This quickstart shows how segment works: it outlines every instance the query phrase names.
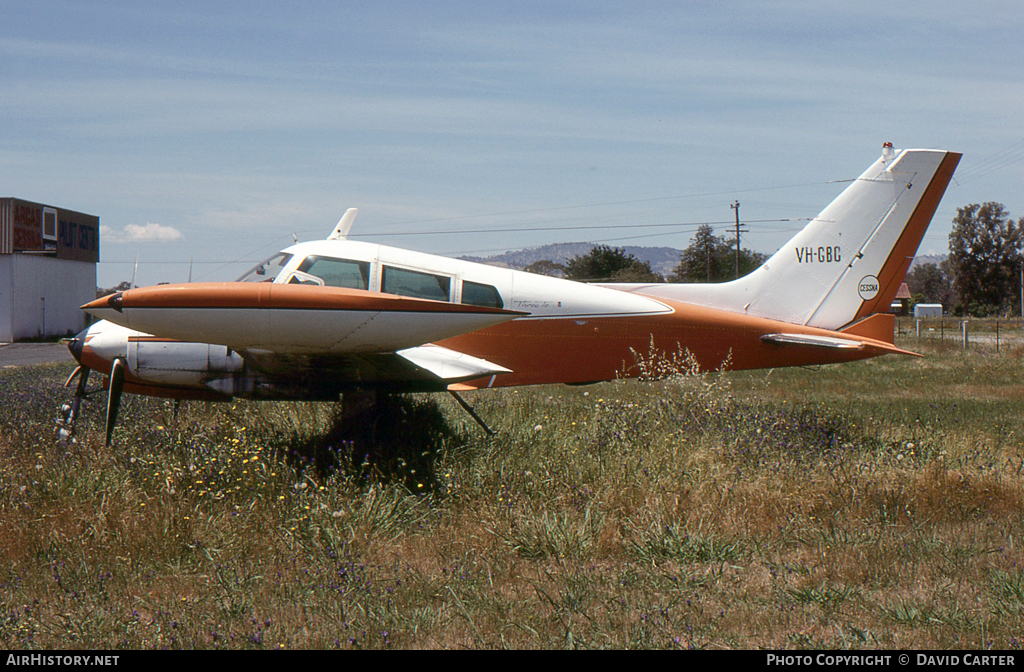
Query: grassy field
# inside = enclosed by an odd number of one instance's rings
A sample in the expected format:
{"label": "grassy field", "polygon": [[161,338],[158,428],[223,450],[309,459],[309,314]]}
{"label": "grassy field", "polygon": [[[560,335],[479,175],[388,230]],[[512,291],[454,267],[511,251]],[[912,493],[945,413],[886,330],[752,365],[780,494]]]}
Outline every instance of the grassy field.
{"label": "grassy field", "polygon": [[499,435],[489,438],[445,396],[400,399],[383,418],[358,427],[336,428],[332,405],[288,403],[183,404],[126,396],[114,448],[103,447],[101,397],[88,404],[76,444],[60,447],[52,439],[56,406],[71,395],[60,387],[71,366],[0,369],[0,648],[624,648],[1020,648],[1024,626],[1024,350],[1020,344],[963,349],[955,343],[905,337],[897,344],[926,353],[926,358],[892,357],[834,367],[679,376],[660,381],[492,391],[466,395]]}

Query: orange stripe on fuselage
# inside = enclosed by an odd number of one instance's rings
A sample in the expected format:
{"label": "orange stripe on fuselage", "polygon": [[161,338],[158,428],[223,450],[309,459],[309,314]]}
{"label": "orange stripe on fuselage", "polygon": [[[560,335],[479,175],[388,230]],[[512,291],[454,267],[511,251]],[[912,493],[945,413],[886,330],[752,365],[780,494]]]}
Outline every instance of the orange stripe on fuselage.
{"label": "orange stripe on fuselage", "polygon": [[[135,308],[229,308],[347,310],[374,312],[412,312],[522,315],[521,312],[402,296],[349,288],[263,283],[197,283],[161,285],[128,290],[122,293],[121,310]],[[107,296],[83,307],[110,308]]]}
{"label": "orange stripe on fuselage", "polygon": [[[784,346],[761,342],[760,336],[772,333],[808,334],[844,338],[842,333],[781,322],[661,299],[673,312],[668,314],[598,318],[577,318],[519,319],[472,333],[441,341],[439,345],[485,359],[510,369],[514,372],[497,376],[493,386],[592,382],[639,375],[637,356],[647,357],[652,350],[670,355],[689,349],[703,370],[716,370],[728,360],[727,368],[734,370],[846,362],[880,355],[893,347],[874,339],[852,338],[868,346],[861,349],[833,349]],[[470,383],[483,385],[483,379]]]}

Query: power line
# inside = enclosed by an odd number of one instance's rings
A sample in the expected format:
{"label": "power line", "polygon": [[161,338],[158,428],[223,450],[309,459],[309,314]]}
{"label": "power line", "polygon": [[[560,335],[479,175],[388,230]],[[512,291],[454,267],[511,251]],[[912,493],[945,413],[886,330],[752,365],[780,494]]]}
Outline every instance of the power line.
{"label": "power line", "polygon": [[[378,225],[384,227],[471,219],[540,213],[545,212],[558,212],[567,210],[635,204],[735,194],[740,194],[838,184],[854,182],[856,178],[842,179],[767,187],[743,189],[737,189],[681,195],[598,203],[540,208],[490,213],[405,221]],[[398,234],[378,234],[382,235],[400,235]]]}
{"label": "power line", "polygon": [[994,153],[963,170],[957,178],[957,183],[961,185],[972,181],[1007,167],[1024,159],[1024,140],[1020,140]]}
{"label": "power line", "polygon": [[[567,210],[635,204],[742,193],[750,193],[854,182],[853,178],[767,187],[713,192],[599,203],[529,209],[523,210],[407,221],[380,225],[382,227],[484,218],[491,217],[565,211]],[[565,227],[517,227],[494,229],[386,232],[358,234],[349,234],[353,238],[365,238],[389,236],[409,236],[520,232],[647,228],[698,226],[702,224],[725,224],[729,222],[686,222],[662,224],[596,225]],[[193,262],[204,265],[220,264],[220,268],[242,263],[258,263],[263,260],[249,261],[244,258],[271,246],[287,236],[281,236],[263,245],[248,251],[238,258],[227,261],[205,262]],[[784,219],[750,220],[753,223],[808,221],[804,219],[782,218]],[[625,240],[668,235],[659,233],[647,235],[620,238],[608,240]],[[172,264],[185,262],[139,262],[146,266]],[[113,260],[99,262],[106,264],[137,263]],[[215,267],[199,278],[205,277],[220,269]],[[301,232],[308,233],[310,229]]]}
{"label": "power line", "polygon": [[[348,238],[359,237],[412,236],[494,233],[515,232],[556,231],[643,228],[676,227],[681,227],[707,225],[721,225],[733,223],[727,220],[722,221],[678,222],[655,224],[623,224],[601,225],[523,227],[430,231],[413,231],[399,232],[350,234]],[[772,223],[802,221],[810,221],[802,218],[778,218],[776,219],[748,220],[749,223]]]}

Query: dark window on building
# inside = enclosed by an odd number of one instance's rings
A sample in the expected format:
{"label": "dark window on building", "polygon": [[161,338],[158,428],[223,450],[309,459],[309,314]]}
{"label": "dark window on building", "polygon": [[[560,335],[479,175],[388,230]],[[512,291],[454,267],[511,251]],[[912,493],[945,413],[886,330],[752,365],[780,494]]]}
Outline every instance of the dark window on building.
{"label": "dark window on building", "polygon": [[42,215],[42,238],[46,241],[56,241],[58,233],[57,226],[57,211],[51,208],[44,207]]}
{"label": "dark window on building", "polygon": [[451,277],[443,276],[385,266],[383,270],[382,291],[391,294],[443,301],[449,301]]}
{"label": "dark window on building", "polygon": [[485,307],[497,308],[499,309],[503,308],[503,302],[499,292],[494,286],[468,281],[464,281],[462,288],[462,303],[467,304]]}

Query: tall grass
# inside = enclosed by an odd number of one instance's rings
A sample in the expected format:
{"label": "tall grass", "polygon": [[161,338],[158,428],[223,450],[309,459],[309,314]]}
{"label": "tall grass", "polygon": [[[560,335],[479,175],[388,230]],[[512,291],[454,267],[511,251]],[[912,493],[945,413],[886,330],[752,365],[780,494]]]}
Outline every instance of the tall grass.
{"label": "tall grass", "polygon": [[479,413],[500,432],[488,438],[445,396],[401,398],[368,421],[339,425],[334,405],[285,403],[184,404],[126,396],[114,447],[104,448],[100,402],[89,403],[74,444],[54,443],[53,422],[69,366],[0,370],[0,646],[11,648],[378,648],[815,647],[1016,648],[1024,631],[1024,555],[1022,551],[1024,366],[1019,349],[966,351],[947,344],[904,342],[928,350],[926,359],[892,357],[817,370],[701,373],[684,358],[641,359],[656,380],[488,391],[470,395]]}

